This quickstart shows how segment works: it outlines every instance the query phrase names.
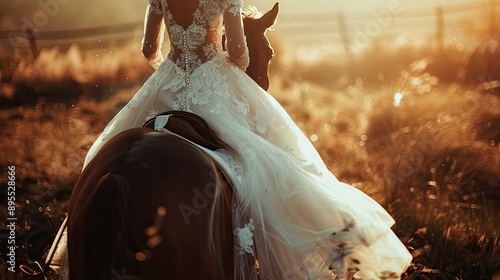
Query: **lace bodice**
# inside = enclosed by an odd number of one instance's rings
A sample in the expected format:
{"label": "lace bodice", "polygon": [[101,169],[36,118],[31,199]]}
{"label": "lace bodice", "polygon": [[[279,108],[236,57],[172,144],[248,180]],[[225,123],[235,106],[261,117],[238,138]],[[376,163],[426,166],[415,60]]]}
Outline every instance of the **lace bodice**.
{"label": "lace bodice", "polygon": [[[148,13],[163,16],[170,40],[170,50],[167,57],[179,67],[189,74],[191,73],[205,62],[211,59],[217,54],[223,51],[222,43],[223,21],[228,25],[241,20],[242,0],[198,0],[197,6],[192,15],[192,20],[189,25],[183,26],[176,21],[176,17],[181,17],[188,13],[177,15],[170,8],[167,0],[149,0],[150,9]],[[243,35],[242,39],[238,38],[228,38],[228,44],[231,45],[230,40],[241,41],[233,45],[231,49],[236,55],[232,55],[236,60],[246,55],[246,46]],[[242,25],[233,27],[242,30]]]}

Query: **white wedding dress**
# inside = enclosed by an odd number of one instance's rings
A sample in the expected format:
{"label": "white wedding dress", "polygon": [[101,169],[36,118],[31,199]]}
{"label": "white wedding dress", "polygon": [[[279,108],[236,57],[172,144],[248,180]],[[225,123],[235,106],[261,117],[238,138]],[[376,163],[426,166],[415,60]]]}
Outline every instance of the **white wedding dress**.
{"label": "white wedding dress", "polygon": [[[191,24],[185,27],[175,22],[178,17],[169,8],[175,0],[150,0],[147,16],[163,18],[171,43],[168,59],[163,62],[159,53],[156,59],[158,68],[130,101],[111,121],[88,152],[85,165],[90,161],[105,142],[121,131],[134,127],[140,127],[148,119],[160,112],[171,110],[181,110],[195,113],[204,119],[219,138],[229,146],[226,153],[221,153],[235,182],[236,193],[239,199],[235,204],[235,236],[239,251],[236,260],[236,279],[256,278],[255,272],[249,277],[238,272],[255,268],[244,267],[244,258],[255,257],[258,261],[259,279],[345,279],[348,271],[358,271],[356,275],[362,279],[399,279],[411,260],[411,255],[390,228],[395,222],[384,209],[364,193],[337,180],[327,168],[313,146],[276,100],[242,71],[249,62],[241,18],[242,0],[182,0],[186,3],[198,3]],[[223,21],[227,40],[228,51],[223,51],[222,45]],[[153,43],[145,42],[158,50],[161,43],[160,38]],[[157,36],[161,37],[161,26],[157,26]]]}

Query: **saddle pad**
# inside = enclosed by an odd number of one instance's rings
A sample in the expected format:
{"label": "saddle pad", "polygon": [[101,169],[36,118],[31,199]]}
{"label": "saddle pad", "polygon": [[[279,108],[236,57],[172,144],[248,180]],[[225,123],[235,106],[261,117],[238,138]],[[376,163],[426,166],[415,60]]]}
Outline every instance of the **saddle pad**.
{"label": "saddle pad", "polygon": [[168,121],[163,128],[164,128],[210,150],[215,150],[223,148],[223,146],[219,144],[206,122],[200,117],[195,114],[183,111],[167,111],[159,114],[144,123],[142,127],[155,129],[155,122],[158,116],[168,116]]}

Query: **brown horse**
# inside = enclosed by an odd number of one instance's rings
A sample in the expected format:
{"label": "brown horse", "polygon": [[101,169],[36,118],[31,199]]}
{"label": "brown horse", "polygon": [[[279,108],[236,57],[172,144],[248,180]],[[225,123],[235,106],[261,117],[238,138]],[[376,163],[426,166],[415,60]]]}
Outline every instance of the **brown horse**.
{"label": "brown horse", "polygon": [[[108,142],[88,165],[75,185],[70,201],[68,225],[68,249],[71,279],[132,279],[135,275],[143,279],[233,279],[235,274],[233,266],[234,247],[231,208],[232,191],[230,187],[231,180],[211,157],[195,146],[177,136],[157,132],[149,128],[136,128],[122,132]],[[246,71],[262,88],[267,89],[269,85],[268,68],[273,52],[264,32],[275,22],[278,12],[278,3],[271,10],[259,18],[254,14],[247,14],[244,20],[245,32],[250,55],[250,64]],[[182,112],[180,128],[175,132],[208,149],[222,148],[212,136],[203,120]],[[188,117],[187,126],[181,122]],[[168,124],[175,124],[175,116]],[[247,267],[254,267],[252,261]]]}
{"label": "brown horse", "polygon": [[68,248],[70,267],[70,279],[111,279],[118,276],[125,277],[139,276],[143,279],[233,279],[233,244],[230,182],[218,165],[203,151],[178,136],[164,133],[147,128],[135,128],[124,131],[110,140],[98,153],[81,175],[74,188],[70,201],[68,227]]}
{"label": "brown horse", "polygon": [[260,17],[258,16],[258,12],[254,10],[248,10],[244,12],[244,29],[247,40],[247,45],[249,50],[250,62],[246,72],[251,78],[259,84],[259,86],[266,90],[269,88],[269,82],[268,71],[270,62],[274,55],[274,51],[266,36],[266,31],[275,24],[279,10],[279,5],[277,2],[271,10]]}

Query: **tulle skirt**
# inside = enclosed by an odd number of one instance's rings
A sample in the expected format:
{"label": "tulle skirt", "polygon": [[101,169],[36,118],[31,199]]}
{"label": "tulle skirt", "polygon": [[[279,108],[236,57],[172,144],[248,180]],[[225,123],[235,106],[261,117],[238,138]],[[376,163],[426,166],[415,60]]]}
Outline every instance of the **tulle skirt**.
{"label": "tulle skirt", "polygon": [[[411,261],[411,255],[390,228],[395,222],[383,208],[368,196],[355,188],[338,181],[325,165],[314,147],[275,99],[238,68],[228,62],[227,54],[222,53],[195,70],[190,76],[168,59],[152,75],[126,106],[114,117],[90,149],[86,159],[85,166],[107,140],[125,129],[142,126],[145,121],[160,112],[171,110],[182,110],[194,113],[205,119],[220,140],[229,145],[225,151],[215,151],[234,180],[237,198],[234,203],[235,265],[238,279],[256,278],[269,279],[344,279],[349,271],[357,272],[356,276],[362,279],[398,279]],[[248,265],[248,259],[256,261],[256,265]]]}

